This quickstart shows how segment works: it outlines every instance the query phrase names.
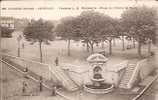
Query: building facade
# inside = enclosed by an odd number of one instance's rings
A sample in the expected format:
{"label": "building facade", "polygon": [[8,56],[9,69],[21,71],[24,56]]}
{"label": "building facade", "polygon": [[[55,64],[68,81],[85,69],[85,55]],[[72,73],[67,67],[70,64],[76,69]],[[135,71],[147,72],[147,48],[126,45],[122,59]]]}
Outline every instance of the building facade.
{"label": "building facade", "polygon": [[0,26],[5,27],[7,27],[11,29],[15,29],[15,26],[14,19],[10,17],[1,17],[0,20]]}

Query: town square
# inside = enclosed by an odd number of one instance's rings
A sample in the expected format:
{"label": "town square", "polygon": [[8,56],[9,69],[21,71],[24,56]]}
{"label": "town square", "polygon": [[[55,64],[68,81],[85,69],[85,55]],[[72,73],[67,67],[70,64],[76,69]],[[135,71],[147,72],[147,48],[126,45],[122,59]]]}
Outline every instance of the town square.
{"label": "town square", "polygon": [[1,100],[158,100],[158,1],[154,0],[149,1],[147,0],[120,0],[116,1],[102,0],[98,2],[89,0],[85,2],[81,0],[77,1],[70,0],[66,1],[24,1],[9,1],[1,0],[0,33],[1,31],[0,40],[0,96]]}

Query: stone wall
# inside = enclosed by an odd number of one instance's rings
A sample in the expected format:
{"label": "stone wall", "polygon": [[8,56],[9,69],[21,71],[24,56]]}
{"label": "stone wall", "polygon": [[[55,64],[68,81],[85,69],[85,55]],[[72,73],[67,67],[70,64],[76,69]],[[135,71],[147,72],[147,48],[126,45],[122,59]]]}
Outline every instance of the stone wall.
{"label": "stone wall", "polygon": [[143,80],[148,76],[155,70],[156,66],[155,67],[155,62],[152,57],[148,59],[147,59],[142,63],[140,65],[140,69],[139,73],[141,80]]}
{"label": "stone wall", "polygon": [[156,68],[155,62],[156,64],[155,59],[154,57],[150,57],[152,58],[145,59],[138,62],[133,74],[133,76],[129,83],[129,85],[130,87],[134,85],[135,84],[137,84],[138,80],[140,82],[144,80],[146,78],[151,74],[153,73]]}

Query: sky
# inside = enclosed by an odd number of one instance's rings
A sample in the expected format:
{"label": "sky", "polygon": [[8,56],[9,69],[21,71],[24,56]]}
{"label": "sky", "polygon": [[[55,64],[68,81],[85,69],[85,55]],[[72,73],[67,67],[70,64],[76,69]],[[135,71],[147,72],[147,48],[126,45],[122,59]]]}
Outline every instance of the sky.
{"label": "sky", "polygon": [[[90,0],[86,1],[80,0],[67,0],[63,1],[59,0],[60,1],[54,0],[52,1],[48,0],[43,1],[45,0],[36,1],[38,0],[30,1],[22,1],[18,0],[16,1],[2,1],[1,4],[1,16],[6,16],[20,18],[38,19],[41,18],[51,20],[57,20],[67,16],[75,16],[79,15],[82,11],[91,10],[99,11],[100,12],[109,15],[109,16],[119,18],[121,14],[125,9],[126,8],[127,10],[127,7],[132,7],[136,5],[136,2],[133,0],[124,0],[124,3],[123,0],[117,0],[113,1],[105,0],[100,0],[98,1],[100,2],[95,2],[99,0]],[[157,7],[158,10],[158,2],[154,1],[144,0],[142,0],[137,2],[137,6],[140,5],[144,5],[152,7]]]}

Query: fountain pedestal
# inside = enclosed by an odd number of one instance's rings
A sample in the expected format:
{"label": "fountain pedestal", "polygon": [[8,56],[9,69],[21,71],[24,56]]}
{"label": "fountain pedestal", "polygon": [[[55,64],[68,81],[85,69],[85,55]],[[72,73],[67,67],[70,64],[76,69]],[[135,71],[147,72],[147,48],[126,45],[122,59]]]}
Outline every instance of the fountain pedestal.
{"label": "fountain pedestal", "polygon": [[91,79],[92,82],[95,87],[97,87],[101,86],[102,83],[104,83],[104,79],[93,79],[95,78]]}
{"label": "fountain pedestal", "polygon": [[91,71],[92,73],[91,84],[88,84],[88,83],[84,85],[84,90],[91,93],[99,94],[108,93],[112,91],[114,87],[112,84],[108,84],[104,82],[104,79],[102,75],[103,66],[107,61],[108,59],[102,55],[100,54],[94,54],[90,56],[87,58],[87,61],[92,64],[92,68]]}

